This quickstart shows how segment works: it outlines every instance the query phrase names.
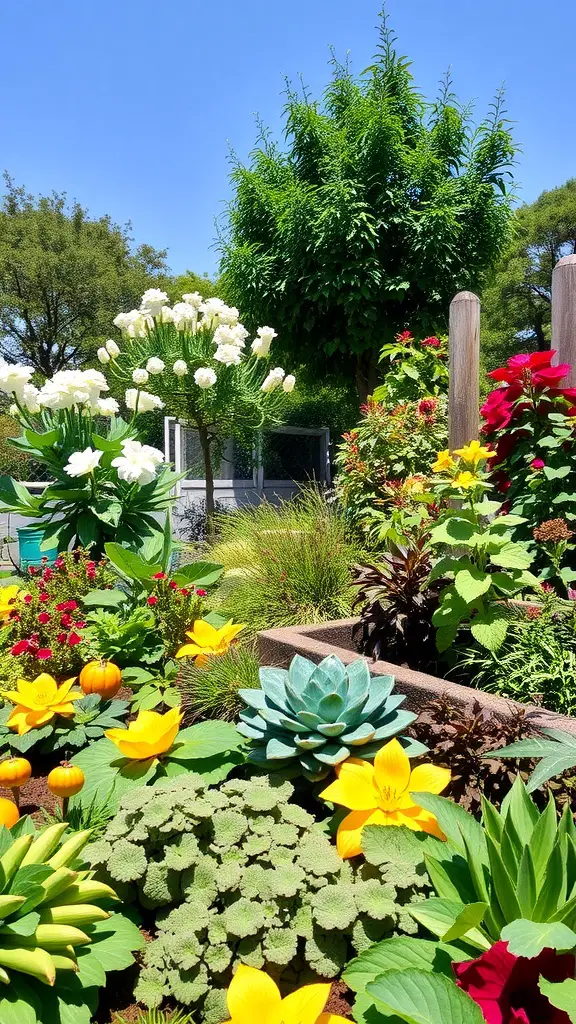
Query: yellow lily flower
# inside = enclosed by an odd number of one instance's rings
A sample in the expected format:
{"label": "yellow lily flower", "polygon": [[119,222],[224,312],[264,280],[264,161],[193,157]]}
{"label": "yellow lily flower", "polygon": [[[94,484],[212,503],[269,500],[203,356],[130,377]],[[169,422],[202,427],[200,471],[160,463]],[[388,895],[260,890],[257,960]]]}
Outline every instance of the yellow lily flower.
{"label": "yellow lily flower", "polygon": [[467,445],[459,449],[455,450],[454,454],[458,455],[467,463],[471,464],[476,468],[479,462],[496,456],[496,452],[491,450],[487,447],[482,445],[478,440],[473,440]]}
{"label": "yellow lily flower", "polygon": [[264,971],[240,964],[229,986],[227,994],[227,1005],[231,1018],[224,1024],[350,1024],[343,1016],[323,1012],[325,1006],[330,994],[331,987],[330,983],[306,985],[282,999],[280,992],[276,984]]}
{"label": "yellow lily flower", "polygon": [[427,792],[438,794],[448,785],[451,775],[450,770],[431,764],[421,764],[411,770],[409,758],[398,740],[393,739],[378,751],[373,763],[351,757],[336,768],[337,780],[329,785],[320,795],[327,800],[347,807],[352,811],[340,824],[337,835],[337,851],[343,859],[361,854],[361,832],[366,825],[405,826],[414,831],[424,831],[445,840],[435,816],[416,804],[410,792]]}
{"label": "yellow lily flower", "polygon": [[9,620],[10,614],[13,610],[15,601],[20,589],[16,584],[0,588],[0,621],[4,623]]}
{"label": "yellow lily flower", "polygon": [[203,619],[195,620],[191,630],[187,631],[186,635],[192,642],[183,645],[176,654],[177,658],[188,656],[196,658],[196,666],[205,665],[209,656],[218,656],[227,652],[232,642],[241,630],[246,627],[242,624],[234,624],[231,620],[218,629]]}
{"label": "yellow lily flower", "polygon": [[48,673],[41,673],[32,683],[21,678],[17,682],[17,689],[10,691],[0,691],[0,696],[16,705],[7,721],[8,728],[17,729],[18,735],[24,735],[33,728],[47,724],[56,714],[65,717],[73,715],[75,711],[73,702],[85,696],[82,691],[71,691],[75,676],[59,685]]}
{"label": "yellow lily flower", "polygon": [[481,479],[476,475],[469,471],[463,471],[456,475],[453,482],[455,486],[465,489],[469,489],[481,482]]}
{"label": "yellow lily flower", "polygon": [[433,472],[441,473],[451,471],[455,466],[455,460],[451,457],[449,449],[438,451],[436,460],[432,465]]}
{"label": "yellow lily flower", "polygon": [[173,746],[183,715],[179,708],[173,708],[164,714],[152,711],[144,710],[140,711],[135,721],[132,721],[126,729],[114,728],[105,732],[105,736],[115,744],[122,755],[133,760],[141,760],[157,757],[166,752]]}

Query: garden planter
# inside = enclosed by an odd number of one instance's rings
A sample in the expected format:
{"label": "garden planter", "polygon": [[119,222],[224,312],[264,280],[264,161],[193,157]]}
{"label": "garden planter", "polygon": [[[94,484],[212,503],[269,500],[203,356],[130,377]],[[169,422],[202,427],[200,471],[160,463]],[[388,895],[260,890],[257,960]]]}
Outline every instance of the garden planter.
{"label": "garden planter", "polygon": [[[415,713],[420,713],[430,701],[444,694],[470,713],[476,702],[483,710],[505,718],[521,707],[530,713],[530,724],[537,728],[548,727],[565,730],[576,734],[576,718],[563,715],[529,704],[520,704],[507,698],[453,682],[386,661],[372,661],[367,658],[372,675],[394,675],[396,682],[395,687],[397,691],[406,695],[406,707]],[[352,637],[352,630],[358,619],[352,618],[332,621],[322,624],[286,627],[262,631],[258,636],[261,665],[288,667],[294,655],[298,654],[317,663],[330,654],[335,654],[345,665],[360,657]]]}
{"label": "garden planter", "polygon": [[40,547],[44,537],[44,529],[31,526],[17,527],[19,550],[19,563],[21,570],[26,571],[30,565],[39,566],[43,558],[47,559],[44,565],[53,565],[58,557],[58,547],[43,549]]}

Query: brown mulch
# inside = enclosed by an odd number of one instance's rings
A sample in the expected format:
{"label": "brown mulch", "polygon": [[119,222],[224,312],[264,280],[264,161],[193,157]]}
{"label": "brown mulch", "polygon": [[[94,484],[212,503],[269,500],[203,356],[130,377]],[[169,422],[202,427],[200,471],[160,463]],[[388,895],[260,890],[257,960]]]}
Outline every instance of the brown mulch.
{"label": "brown mulch", "polygon": [[346,1018],[352,1019],[352,1011],[353,993],[342,980],[333,982],[330,995],[324,1012],[339,1015]]}
{"label": "brown mulch", "polygon": [[[42,808],[52,815],[59,800],[49,791],[47,784],[47,776],[38,776],[31,778],[27,784],[20,788],[19,812],[21,816],[29,814],[38,825],[45,824],[45,819],[42,813]],[[13,790],[0,788],[0,796],[14,802]]]}

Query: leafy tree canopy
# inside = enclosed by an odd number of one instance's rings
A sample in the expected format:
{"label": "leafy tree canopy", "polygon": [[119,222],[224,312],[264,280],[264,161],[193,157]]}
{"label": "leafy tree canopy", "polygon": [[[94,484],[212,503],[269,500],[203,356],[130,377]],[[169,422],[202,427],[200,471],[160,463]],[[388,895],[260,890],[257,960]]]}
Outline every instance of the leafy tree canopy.
{"label": "leafy tree canopy", "polygon": [[75,365],[92,354],[102,339],[109,336],[113,319],[119,310],[139,304],[141,294],[166,272],[166,253],[144,244],[133,250],[128,226],[119,228],[107,215],[94,221],[77,202],[68,204],[65,192],[35,198],[5,175],[6,189],[0,213],[0,354],[9,359],[23,360],[48,376],[61,369]]}
{"label": "leafy tree canopy", "polygon": [[520,350],[545,350],[550,344],[551,300],[551,279],[555,263],[564,255],[576,253],[576,177],[557,188],[546,191],[531,205],[525,204],[517,210],[513,223],[513,239],[483,295],[483,353],[488,369],[492,369]]}
{"label": "leafy tree canopy", "polygon": [[510,179],[515,150],[499,93],[487,118],[474,129],[470,111],[456,100],[447,77],[435,102],[425,102],[414,85],[408,60],[396,53],[395,42],[383,11],[378,52],[374,64],[358,77],[332,57],[333,75],[321,102],[312,100],[305,88],[299,96],[288,86],[285,110],[286,146],[282,150],[262,127],[249,167],[236,163],[231,174],[235,193],[230,207],[228,230],[222,242],[222,269],[225,294],[253,325],[264,323],[274,326],[291,357],[305,363],[318,356],[321,365],[354,367],[361,396],[376,384],[377,354],[382,344],[406,327],[430,333],[445,326],[449,303],[456,291],[466,288],[477,290],[507,244],[511,204]]}
{"label": "leafy tree canopy", "polygon": [[163,286],[169,297],[172,302],[181,302],[183,294],[197,292],[204,298],[209,298],[221,294],[218,281],[214,282],[205,274],[200,275],[190,270],[186,270],[184,274],[178,275],[167,280]]}

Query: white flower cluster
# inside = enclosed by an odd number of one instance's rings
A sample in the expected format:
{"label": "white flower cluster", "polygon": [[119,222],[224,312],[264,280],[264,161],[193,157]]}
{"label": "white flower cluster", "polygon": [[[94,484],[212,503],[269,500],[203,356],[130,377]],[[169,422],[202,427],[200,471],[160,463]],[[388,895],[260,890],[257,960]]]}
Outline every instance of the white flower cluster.
{"label": "white flower cluster", "polygon": [[69,457],[69,461],[64,467],[64,471],[70,476],[75,478],[91,474],[98,465],[104,452],[87,447],[84,451],[72,453]]}
{"label": "white flower cluster", "polygon": [[135,440],[131,439],[124,442],[122,446],[122,455],[113,459],[111,465],[117,469],[119,479],[131,483],[137,483],[142,486],[151,482],[155,479],[157,466],[164,462],[164,455],[160,450]]}
{"label": "white flower cluster", "polygon": [[35,387],[29,383],[34,372],[33,368],[25,366],[19,363],[10,364],[0,357],[0,390],[10,396],[15,396],[18,402],[25,405],[25,389]]}
{"label": "white flower cluster", "polygon": [[277,367],[271,370],[261,386],[261,390],[268,393],[273,391],[282,385],[283,390],[287,393],[294,391],[295,379],[294,375],[286,375],[282,367]]}
{"label": "white flower cluster", "polygon": [[125,395],[125,401],[127,408],[131,411],[136,411],[136,405],[138,413],[143,413],[164,408],[164,402],[157,396],[135,388],[126,390]]}
{"label": "white flower cluster", "polygon": [[272,328],[266,326],[257,328],[257,336],[252,343],[251,348],[253,353],[259,358],[265,357],[268,355],[271,343],[274,338],[277,337],[277,332]]}
{"label": "white flower cluster", "polygon": [[[36,399],[39,406],[53,411],[58,410],[70,409],[77,405],[87,407],[93,414],[101,411],[102,407],[100,393],[109,390],[109,386],[103,374],[97,370],[89,369],[87,370],[64,370],[56,372],[51,379],[47,380],[37,394]],[[113,414],[109,399],[105,401],[104,409],[110,409],[103,414]]]}

